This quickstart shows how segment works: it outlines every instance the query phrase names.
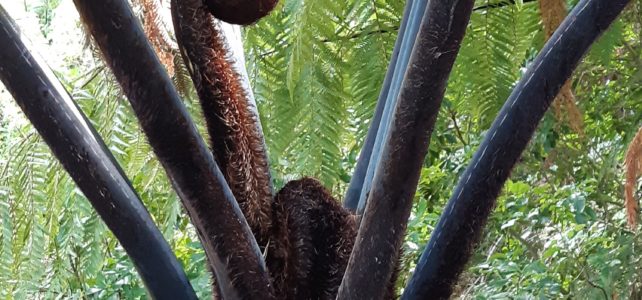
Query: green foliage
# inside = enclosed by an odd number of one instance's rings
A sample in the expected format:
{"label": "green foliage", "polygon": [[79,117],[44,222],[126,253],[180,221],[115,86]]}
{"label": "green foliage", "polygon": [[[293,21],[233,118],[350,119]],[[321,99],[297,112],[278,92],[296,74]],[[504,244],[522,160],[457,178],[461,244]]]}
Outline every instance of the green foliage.
{"label": "green foliage", "polygon": [[510,94],[512,88],[519,78],[528,61],[543,44],[543,37],[541,33],[539,21],[539,11],[537,1],[523,4],[508,5],[500,8],[479,10],[471,16],[471,21],[453,72],[451,78],[448,90],[449,97],[456,103],[464,104],[455,108],[459,113],[470,117],[472,122],[478,123],[482,128],[489,127],[498,111]]}
{"label": "green foliage", "polygon": [[[551,116],[546,116],[503,192],[473,258],[456,291],[457,297],[481,299],[514,298],[524,299],[573,298],[587,299],[636,298],[642,285],[638,232],[627,230],[622,205],[622,161],[626,146],[642,123],[642,0],[636,0],[619,20],[592,49],[575,74],[573,86],[585,123],[585,136],[581,137]],[[257,99],[277,188],[289,180],[302,176],[317,176],[338,196],[344,192],[368,127],[398,29],[403,1],[385,0],[363,1],[313,1],[283,0],[276,12],[245,31],[248,68]],[[0,298],[145,298],[145,291],[129,259],[30,125],[0,89]],[[403,287],[409,276],[460,176],[511,89],[544,43],[537,2],[516,1],[511,5],[475,10],[454,69],[431,142],[408,227],[399,288]],[[200,243],[165,175],[146,142],[126,101],[102,64],[87,51],[66,59],[58,74],[119,161],[183,265],[197,292],[204,298],[210,295],[209,277]],[[22,20],[21,26],[32,24],[46,41],[44,51],[61,47],[55,33],[56,8],[65,2],[33,0],[23,7],[38,18]],[[175,80],[186,99],[194,99],[183,68],[178,68]],[[199,116],[198,105],[185,101],[194,116]],[[497,1],[479,0],[478,8]],[[0,0],[3,6],[13,0]]]}
{"label": "green foliage", "polygon": [[353,167],[371,116],[395,40],[403,4],[397,1],[358,1],[350,3],[339,3],[331,0],[307,1],[290,0],[283,3],[280,10],[246,31],[249,65],[269,149],[271,160],[279,185],[294,177],[313,176],[320,178],[327,186],[340,190],[349,180],[349,171]]}
{"label": "green foliage", "polygon": [[[2,226],[0,256],[3,271],[0,277],[3,286],[0,291],[19,299],[35,297],[54,298],[62,295],[71,296],[106,298],[145,298],[145,291],[128,257],[102,222],[86,199],[67,175],[31,126],[25,125],[13,132],[2,150],[3,161],[0,182],[3,197],[1,203]],[[77,85],[85,73],[77,81],[66,84],[74,98],[96,127],[123,168],[164,234],[190,272],[190,277],[202,293],[209,293],[208,278],[200,245],[161,167],[154,157],[137,125],[136,120],[110,76],[105,73],[101,66],[94,80],[81,86]]]}

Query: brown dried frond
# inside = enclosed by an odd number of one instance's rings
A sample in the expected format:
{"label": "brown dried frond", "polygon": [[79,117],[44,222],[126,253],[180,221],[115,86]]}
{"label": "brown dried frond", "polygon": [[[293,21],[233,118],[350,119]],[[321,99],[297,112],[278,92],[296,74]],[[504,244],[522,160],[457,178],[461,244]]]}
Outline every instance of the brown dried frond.
{"label": "brown dried frond", "polygon": [[166,33],[164,27],[160,14],[159,15],[160,3],[156,0],[135,0],[142,7],[144,23],[144,30],[150,42],[161,62],[165,67],[171,78],[174,74],[174,56],[173,51]]}
{"label": "brown dried frond", "polygon": [[200,102],[210,136],[214,155],[260,246],[265,246],[271,228],[272,206],[273,199],[267,157],[262,136],[257,126],[257,117],[250,109],[249,100],[241,83],[239,74],[234,70],[223,35],[213,17],[200,0],[174,0],[172,4],[172,12],[177,40],[181,48],[182,55],[191,74]]}
{"label": "brown dried frond", "polygon": [[[570,79],[562,87],[553,103],[554,115],[559,122],[563,122],[566,117],[570,126],[573,131],[577,132],[580,136],[584,136],[584,127],[582,115],[578,107],[575,102],[575,97],[572,90],[571,81]],[[565,0],[539,0],[542,21],[546,38],[547,41],[563,21],[567,14],[567,9]],[[564,117],[564,111],[567,113]]]}
{"label": "brown dried frond", "polygon": [[637,177],[642,174],[642,127],[641,127],[632,141],[629,146],[625,158],[626,175],[625,186],[625,206],[627,214],[627,220],[630,227],[634,229],[637,225],[638,205],[634,195]]}
{"label": "brown dried frond", "polygon": [[563,120],[564,117],[563,112],[563,101],[559,101],[562,99],[555,98],[551,105],[552,107],[553,113],[555,117],[558,121]]}
{"label": "brown dried frond", "polygon": [[563,21],[567,14],[567,9],[566,5],[565,0],[539,0],[540,7],[540,11],[542,18],[543,25],[545,33],[546,39],[550,38],[557,28]]}
{"label": "brown dried frond", "polygon": [[570,128],[581,136],[584,136],[584,129],[583,116],[581,112],[576,104],[575,99],[576,99],[572,90],[571,81],[567,81],[565,85],[562,88],[556,100],[564,103],[564,107],[566,112],[566,117]]}

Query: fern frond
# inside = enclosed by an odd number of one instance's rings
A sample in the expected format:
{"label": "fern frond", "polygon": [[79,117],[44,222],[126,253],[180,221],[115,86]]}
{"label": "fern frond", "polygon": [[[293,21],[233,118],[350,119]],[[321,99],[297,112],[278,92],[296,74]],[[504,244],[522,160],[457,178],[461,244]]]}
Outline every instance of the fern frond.
{"label": "fern frond", "polygon": [[[532,3],[525,3],[491,8],[477,11],[472,15],[470,24],[448,86],[447,98],[455,100],[454,107],[464,115],[470,116],[470,122],[478,125],[481,130],[487,128],[509,95],[512,88],[520,77],[524,67],[532,57],[533,48],[538,47],[539,18],[537,6]],[[467,95],[465,99],[461,99],[463,95]]]}
{"label": "fern frond", "polygon": [[246,30],[246,44],[252,46],[248,51],[251,78],[257,97],[257,101],[270,151],[271,163],[280,182],[286,177],[315,176],[327,186],[338,190],[347,182],[346,176],[352,167],[368,126],[393,46],[404,3],[397,1],[358,1],[347,3],[325,0],[316,2],[293,1],[285,2],[282,8],[255,26]]}

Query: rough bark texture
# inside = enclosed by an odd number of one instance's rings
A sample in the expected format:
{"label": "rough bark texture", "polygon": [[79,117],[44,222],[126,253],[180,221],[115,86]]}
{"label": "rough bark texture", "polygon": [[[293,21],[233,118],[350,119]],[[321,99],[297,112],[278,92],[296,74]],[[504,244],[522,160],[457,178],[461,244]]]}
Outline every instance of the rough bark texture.
{"label": "rough bark texture", "polygon": [[258,133],[238,76],[233,70],[222,35],[210,14],[199,0],[173,0],[172,11],[178,41],[184,58],[188,65],[199,96],[212,141],[213,152],[259,244],[267,249],[266,261],[278,299],[334,299],[343,276],[356,234],[355,217],[342,207],[318,181],[308,178],[290,182],[281,190],[273,201],[271,193],[267,163],[260,133]]}
{"label": "rough bark texture", "polygon": [[212,15],[219,19],[228,23],[243,25],[248,25],[256,22],[263,17],[269,14],[274,8],[278,4],[278,0],[203,0],[209,9]]}
{"label": "rough bark texture", "polygon": [[272,193],[266,152],[261,134],[258,130],[254,113],[251,112],[247,97],[241,83],[239,75],[234,71],[223,36],[214,20],[199,0],[172,0],[172,12],[176,35],[183,57],[190,70],[191,76],[197,90],[211,140],[212,150],[216,160],[260,246],[264,246],[270,231],[272,214]]}

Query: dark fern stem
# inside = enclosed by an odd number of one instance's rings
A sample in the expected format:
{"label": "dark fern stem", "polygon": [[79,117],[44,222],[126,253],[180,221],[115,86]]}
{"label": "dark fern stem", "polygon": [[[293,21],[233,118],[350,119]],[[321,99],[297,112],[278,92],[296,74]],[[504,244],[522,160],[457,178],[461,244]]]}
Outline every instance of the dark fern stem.
{"label": "dark fern stem", "polygon": [[261,133],[257,130],[255,115],[250,111],[247,96],[241,84],[239,75],[234,71],[223,36],[214,19],[200,0],[173,0],[172,11],[177,39],[184,59],[190,69],[191,76],[196,88],[207,125],[213,153],[260,246],[264,248],[270,231],[272,212],[272,195],[268,165]]}
{"label": "dark fern stem", "polygon": [[[255,116],[251,111],[238,74],[233,70],[224,38],[210,11],[217,17],[211,6],[212,1],[190,0],[172,0],[172,12],[177,40],[198,94],[210,136],[213,153],[260,246],[266,254],[266,262],[277,299],[335,299],[355,241],[357,230],[356,217],[347,210],[315,179],[305,178],[289,182],[276,196],[272,197],[267,160],[261,133],[257,131]],[[396,276],[392,277],[388,298],[393,298]]]}
{"label": "dark fern stem", "polygon": [[270,299],[274,297],[269,275],[259,247],[243,214],[225,178],[202,139],[171,81],[144,35],[142,28],[126,0],[74,0],[82,21],[88,28],[132,106],[134,112],[154,152],[163,166],[193,223],[201,241],[211,267],[215,272],[217,282],[223,296],[229,299]]}

